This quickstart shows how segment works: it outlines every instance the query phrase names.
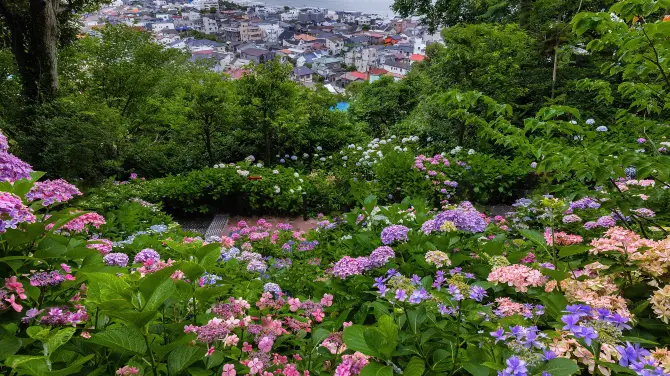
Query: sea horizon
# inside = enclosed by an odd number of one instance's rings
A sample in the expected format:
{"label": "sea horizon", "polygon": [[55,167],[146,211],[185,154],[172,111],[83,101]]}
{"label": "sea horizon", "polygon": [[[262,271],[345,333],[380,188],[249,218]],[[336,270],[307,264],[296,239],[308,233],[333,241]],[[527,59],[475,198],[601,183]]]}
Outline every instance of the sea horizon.
{"label": "sea horizon", "polygon": [[393,0],[307,0],[237,0],[238,3],[243,3],[264,4],[270,6],[287,6],[295,8],[304,7],[325,8],[331,11],[344,11],[361,12],[367,14],[377,14],[387,16],[393,16],[395,15],[391,8]]}

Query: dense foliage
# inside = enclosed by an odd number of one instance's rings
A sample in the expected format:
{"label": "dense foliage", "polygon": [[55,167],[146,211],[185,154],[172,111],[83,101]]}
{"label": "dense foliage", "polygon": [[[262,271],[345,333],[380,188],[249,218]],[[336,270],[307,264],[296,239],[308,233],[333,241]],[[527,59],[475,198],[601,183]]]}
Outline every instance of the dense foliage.
{"label": "dense foliage", "polygon": [[[273,61],[234,82],[152,42],[149,35],[124,27],[105,27],[99,37],[86,37],[60,49],[60,90],[54,99],[37,103],[23,99],[12,56],[0,51],[1,120],[10,140],[0,133],[0,371],[7,375],[173,375],[394,376],[472,375],[477,376],[670,375],[670,131],[667,113],[670,22],[664,22],[669,0],[621,0],[607,10],[607,2],[519,1],[396,1],[397,9],[453,26],[443,31],[446,46],[431,46],[426,61],[415,64],[405,81],[384,80],[349,87],[350,112],[331,110],[340,99],[321,88],[311,91],[289,81],[290,66]],[[239,222],[223,234],[205,239],[182,229],[170,215],[197,212],[299,215],[305,211],[318,218],[313,230],[301,231],[287,223]],[[492,214],[491,204],[512,203],[503,213]]]}

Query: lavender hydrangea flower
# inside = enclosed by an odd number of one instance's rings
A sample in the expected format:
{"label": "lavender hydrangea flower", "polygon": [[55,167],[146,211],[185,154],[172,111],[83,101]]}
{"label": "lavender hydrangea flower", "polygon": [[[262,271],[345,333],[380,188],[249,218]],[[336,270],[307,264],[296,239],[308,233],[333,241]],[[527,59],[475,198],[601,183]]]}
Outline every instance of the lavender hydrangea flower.
{"label": "lavender hydrangea flower", "polygon": [[0,152],[0,181],[13,182],[23,179],[30,179],[30,175],[33,171],[31,166],[22,160],[10,153],[4,152]]}
{"label": "lavender hydrangea flower", "polygon": [[134,258],[134,263],[141,263],[143,264],[149,261],[153,263],[159,261],[160,259],[160,254],[154,250],[149,248],[140,251]]}
{"label": "lavender hydrangea flower", "polygon": [[50,286],[54,286],[58,285],[66,280],[64,276],[59,271],[55,270],[50,272],[39,272],[35,273],[29,277],[31,287],[32,286],[39,287]]}
{"label": "lavender hydrangea flower", "polygon": [[394,243],[395,241],[399,241],[406,242],[408,239],[408,234],[409,230],[407,227],[400,225],[392,225],[383,229],[381,235],[381,240],[384,245],[388,245]]}
{"label": "lavender hydrangea flower", "polygon": [[19,197],[13,194],[6,192],[0,192],[0,233],[4,233],[8,228],[15,229],[21,223],[31,223],[35,222],[36,218],[30,209],[24,205]]}
{"label": "lavender hydrangea flower", "polygon": [[352,275],[359,275],[365,271],[365,265],[362,264],[360,259],[356,259],[349,256],[345,256],[338,261],[337,261],[333,267],[333,275],[334,275],[342,279]]}
{"label": "lavender hydrangea flower", "polygon": [[375,268],[384,266],[387,262],[395,257],[395,253],[391,247],[386,246],[382,246],[377,248],[370,254],[369,259],[370,263],[370,267]]}
{"label": "lavender hydrangea flower", "polygon": [[483,232],[486,228],[486,223],[479,212],[471,206],[473,205],[466,201],[461,203],[458,208],[441,212],[435,217],[430,230],[433,231],[439,231],[445,223],[450,222],[459,230],[474,233]]}
{"label": "lavender hydrangea flower", "polygon": [[276,294],[277,294],[281,293],[281,289],[279,285],[275,283],[269,282],[264,285],[264,292],[270,292]]}
{"label": "lavender hydrangea flower", "polygon": [[103,258],[104,263],[109,266],[113,266],[126,267],[129,261],[129,257],[126,254],[122,253],[110,253],[106,255]]}

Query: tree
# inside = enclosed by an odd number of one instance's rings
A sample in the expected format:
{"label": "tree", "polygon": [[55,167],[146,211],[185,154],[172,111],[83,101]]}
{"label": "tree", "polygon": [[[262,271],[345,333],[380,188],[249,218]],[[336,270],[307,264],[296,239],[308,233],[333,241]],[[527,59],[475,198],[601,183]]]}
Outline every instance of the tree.
{"label": "tree", "polygon": [[[47,101],[54,99],[59,89],[58,64],[57,54],[62,30],[66,28],[72,22],[76,13],[88,10],[98,5],[99,0],[70,0],[66,2],[61,0],[0,0],[0,16],[3,28],[7,31],[12,49],[22,81],[24,96],[31,102]],[[73,35],[64,33],[70,37]]]}
{"label": "tree", "polygon": [[418,92],[413,88],[404,82],[395,82],[392,77],[384,77],[372,83],[364,83],[359,87],[354,89],[355,94],[349,112],[356,123],[360,121],[368,124],[371,132],[375,137],[384,137],[391,127],[405,118],[416,104],[418,97]]}
{"label": "tree", "polygon": [[[259,141],[263,142],[257,150],[263,150],[263,159],[269,164],[276,148],[275,141],[279,130],[291,126],[304,120],[306,116],[300,109],[298,101],[300,90],[296,83],[290,81],[290,74],[293,68],[288,64],[282,64],[276,59],[263,64],[254,66],[251,72],[238,81],[238,86],[241,110],[244,124],[250,133],[246,134],[247,138],[246,142],[255,143]],[[257,134],[261,137],[255,138],[253,134]]]}
{"label": "tree", "polygon": [[425,69],[434,85],[435,91],[443,91],[450,88],[457,88],[464,91],[477,90],[502,102],[513,104],[529,90],[520,83],[528,66],[536,63],[537,59],[532,48],[533,40],[515,24],[499,25],[485,24],[459,25],[443,30],[442,34],[445,42],[445,46],[436,45],[429,50]]}

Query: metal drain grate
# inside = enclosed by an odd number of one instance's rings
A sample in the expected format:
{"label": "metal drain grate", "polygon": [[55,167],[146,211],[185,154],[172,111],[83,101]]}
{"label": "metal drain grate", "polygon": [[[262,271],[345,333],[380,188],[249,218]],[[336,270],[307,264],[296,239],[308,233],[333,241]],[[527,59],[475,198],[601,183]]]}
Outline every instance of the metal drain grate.
{"label": "metal drain grate", "polygon": [[215,236],[216,237],[220,237],[223,235],[223,231],[227,224],[229,220],[229,215],[223,214],[217,214],[213,219],[209,225],[205,233],[205,239]]}

